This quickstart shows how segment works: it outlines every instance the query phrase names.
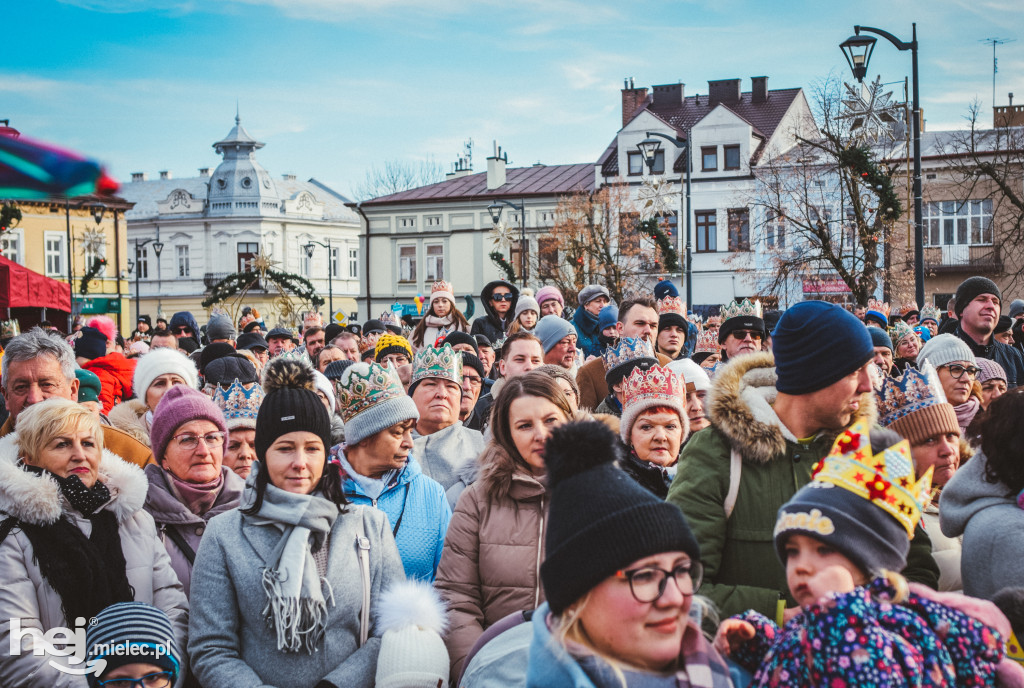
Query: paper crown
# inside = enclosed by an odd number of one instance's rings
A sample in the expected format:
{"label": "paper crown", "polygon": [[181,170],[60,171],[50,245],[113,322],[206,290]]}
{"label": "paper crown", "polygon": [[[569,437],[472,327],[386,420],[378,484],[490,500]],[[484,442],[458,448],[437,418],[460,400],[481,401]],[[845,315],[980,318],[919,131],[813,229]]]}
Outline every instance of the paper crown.
{"label": "paper crown", "polygon": [[763,309],[761,303],[756,300],[752,302],[748,299],[744,299],[741,302],[733,301],[722,306],[721,315],[723,321],[733,318],[748,317],[763,318]]}
{"label": "paper crown", "polygon": [[390,310],[387,310],[382,312],[378,319],[386,325],[398,325],[399,323],[398,319],[394,311]]}
{"label": "paper crown", "polygon": [[282,352],[273,357],[276,359],[293,359],[301,361],[311,366],[312,364],[305,346],[297,346],[291,350]]}
{"label": "paper crown", "polygon": [[604,368],[606,373],[614,368],[637,359],[648,358],[657,362],[657,358],[651,345],[646,339],[626,337],[620,340],[617,345],[608,347],[602,355]]}
{"label": "paper crown", "polygon": [[930,319],[937,323],[939,322],[941,315],[940,310],[934,306],[926,306],[920,310],[919,321],[922,322]]}
{"label": "paper crown", "polygon": [[909,365],[901,377],[880,377],[875,388],[875,398],[878,408],[878,424],[884,426],[889,426],[893,422],[925,407],[946,403],[946,397],[934,365],[926,361],[920,370]]}
{"label": "paper crown", "polygon": [[642,401],[663,401],[678,405],[685,397],[685,384],[682,377],[666,367],[656,365],[645,371],[636,367],[624,381],[622,393],[623,399],[623,407],[627,407]]}
{"label": "paper crown", "polygon": [[828,455],[815,465],[811,480],[818,485],[831,485],[850,491],[867,500],[896,519],[912,539],[916,525],[920,521],[922,505],[930,501],[932,467],[919,479],[915,480],[913,461],[909,442],[904,439],[876,454],[872,453],[868,424],[860,419],[838,437]]}
{"label": "paper crown", "polygon": [[442,292],[446,295],[453,294],[454,292],[453,284],[447,281],[440,280],[433,282],[431,289],[431,297],[433,297],[436,292]]}
{"label": "paper crown", "polygon": [[0,338],[12,338],[18,336],[20,333],[20,327],[18,321],[13,319],[0,321]]}
{"label": "paper crown", "polygon": [[450,344],[445,344],[441,347],[426,347],[417,352],[413,361],[413,371],[410,385],[426,378],[440,378],[454,381],[461,386],[463,377],[462,373],[463,365],[461,356],[455,352]]}
{"label": "paper crown", "polygon": [[686,302],[679,297],[669,296],[657,301],[658,316],[669,314],[676,314],[686,319]]}
{"label": "paper crown", "polygon": [[911,301],[900,306],[899,313],[901,317],[905,317],[910,314],[919,311],[916,301]]}
{"label": "paper crown", "polygon": [[696,344],[695,353],[702,352],[716,354],[720,353],[722,347],[718,342],[717,333],[713,330],[709,329],[699,334]]}
{"label": "paper crown", "polygon": [[882,320],[887,326],[890,310],[890,305],[886,302],[879,301],[875,299],[869,299],[867,304],[866,315],[872,315]]}
{"label": "paper crown", "polygon": [[248,389],[236,378],[226,390],[220,385],[216,386],[211,400],[222,410],[228,428],[246,427],[255,428],[259,408],[264,398],[264,391],[260,384],[251,383]]}
{"label": "paper crown", "polygon": [[720,328],[722,321],[722,317],[713,315],[707,317],[706,324],[706,328]]}
{"label": "paper crown", "polygon": [[894,323],[888,330],[888,333],[892,341],[894,346],[898,346],[902,339],[910,335],[915,335],[913,328],[904,321],[900,320]]}
{"label": "paper crown", "polygon": [[386,367],[374,362],[369,362],[367,371],[363,374],[361,365],[350,366],[347,370],[348,376],[336,385],[338,405],[342,419],[346,423],[356,416],[379,403],[398,397],[405,396],[406,392],[394,368],[390,366]]}

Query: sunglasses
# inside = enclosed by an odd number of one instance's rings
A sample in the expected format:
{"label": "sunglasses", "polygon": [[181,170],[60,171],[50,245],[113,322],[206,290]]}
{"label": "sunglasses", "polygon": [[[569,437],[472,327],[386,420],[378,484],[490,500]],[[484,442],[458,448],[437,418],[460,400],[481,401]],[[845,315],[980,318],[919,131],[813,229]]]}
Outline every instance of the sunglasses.
{"label": "sunglasses", "polygon": [[748,337],[756,341],[760,341],[763,337],[761,331],[745,330],[734,330],[731,334],[739,340],[744,340]]}
{"label": "sunglasses", "polygon": [[509,293],[503,294],[492,294],[491,300],[499,302],[503,301],[507,301],[511,302],[514,298],[513,294]]}
{"label": "sunglasses", "polygon": [[181,326],[174,329],[174,333],[181,334],[187,333],[190,334],[192,333],[192,329],[188,327]]}

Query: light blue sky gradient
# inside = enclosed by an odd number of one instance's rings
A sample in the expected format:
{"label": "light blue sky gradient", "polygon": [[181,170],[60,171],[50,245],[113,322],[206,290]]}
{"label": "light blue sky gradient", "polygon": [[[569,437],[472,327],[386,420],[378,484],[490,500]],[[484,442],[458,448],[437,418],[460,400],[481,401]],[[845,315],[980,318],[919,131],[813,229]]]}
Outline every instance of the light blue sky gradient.
{"label": "light blue sky gradient", "polygon": [[[509,153],[511,164],[589,162],[599,156],[621,124],[619,91],[625,77],[633,76],[638,86],[684,81],[687,94],[707,94],[707,80],[741,77],[746,91],[751,76],[768,75],[770,88],[808,87],[833,73],[851,79],[838,45],[857,23],[884,28],[909,41],[911,22],[917,21],[921,46],[921,90],[928,130],[962,126],[970,101],[980,98],[986,123],[991,121],[992,51],[979,40],[991,37],[1019,39],[998,48],[997,104],[1004,104],[1009,90],[1024,104],[1024,3],[1019,0],[864,0],[860,2],[739,0],[197,0],[13,0],[4,4],[4,47],[0,70],[0,114],[25,135],[66,145],[106,162],[112,175],[126,181],[132,172],[168,170],[183,178],[219,162],[210,145],[229,132],[238,100],[244,127],[267,145],[257,156],[274,176],[288,173],[317,178],[347,194],[362,181],[368,168],[389,159],[454,162],[467,138],[475,140],[474,169],[483,170],[494,138]],[[869,70],[887,81],[901,81],[910,71],[910,57],[880,39]]]}

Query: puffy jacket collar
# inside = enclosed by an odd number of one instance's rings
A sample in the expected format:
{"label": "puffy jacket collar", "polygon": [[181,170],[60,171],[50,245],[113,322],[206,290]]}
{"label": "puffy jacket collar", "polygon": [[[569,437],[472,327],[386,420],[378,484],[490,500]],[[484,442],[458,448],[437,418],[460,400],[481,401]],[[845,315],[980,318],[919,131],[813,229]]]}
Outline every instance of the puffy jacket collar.
{"label": "puffy jacket collar", "polygon": [[[772,406],[777,396],[774,359],[771,353],[758,353],[743,356],[728,363],[716,373],[709,395],[708,412],[711,422],[748,461],[764,464],[775,458],[786,453],[786,442],[796,442],[797,438],[781,423]],[[860,406],[855,418],[864,420],[873,425],[876,419],[873,393],[867,393],[861,396]]]}
{"label": "puffy jacket collar", "polygon": [[[55,480],[26,471],[19,465],[18,451],[15,432],[0,439],[0,511],[24,522],[36,525],[45,525],[55,522],[68,507]],[[145,476],[141,469],[104,449],[99,467],[100,478],[111,491],[112,500],[103,508],[113,513],[119,524],[123,523],[142,508],[146,499],[148,484]]]}
{"label": "puffy jacket collar", "polygon": [[495,287],[502,286],[509,288],[514,297],[508,312],[509,317],[508,321],[511,322],[515,309],[516,303],[518,299],[519,291],[516,286],[504,280],[494,280],[484,286],[480,295],[482,306],[488,318],[494,326],[504,331],[505,327],[505,321],[497,315],[491,304],[491,296]]}
{"label": "puffy jacket collar", "polygon": [[523,501],[540,497],[546,493],[546,486],[543,480],[525,472],[523,468],[496,442],[492,440],[478,459],[478,480],[482,482],[487,493],[494,497],[507,497],[517,501]]}
{"label": "puffy jacket collar", "polygon": [[231,510],[240,504],[246,482],[226,466],[222,466],[223,485],[214,506],[201,517],[193,513],[171,492],[162,468],[156,464],[150,464],[145,467],[145,477],[148,478],[149,490],[145,500],[147,510],[158,523],[173,524],[201,523],[221,513]]}
{"label": "puffy jacket collar", "polygon": [[564,686],[568,688],[593,688],[594,684],[575,660],[562,648],[552,636],[548,627],[549,607],[547,601],[537,608],[531,619],[533,635],[530,645],[526,686]]}

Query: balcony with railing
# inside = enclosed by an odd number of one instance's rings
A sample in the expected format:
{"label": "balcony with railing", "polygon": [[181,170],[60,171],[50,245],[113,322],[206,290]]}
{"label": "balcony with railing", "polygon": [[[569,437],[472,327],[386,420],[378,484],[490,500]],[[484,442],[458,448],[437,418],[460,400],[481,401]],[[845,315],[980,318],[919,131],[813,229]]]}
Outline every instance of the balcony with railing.
{"label": "balcony with railing", "polygon": [[925,270],[936,273],[982,272],[986,273],[1001,272],[1003,267],[999,246],[991,245],[972,246],[966,245],[944,245],[936,247],[928,247],[924,248]]}

